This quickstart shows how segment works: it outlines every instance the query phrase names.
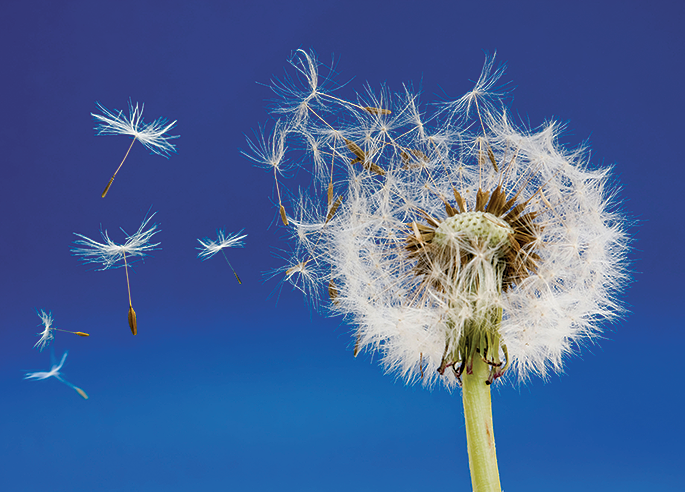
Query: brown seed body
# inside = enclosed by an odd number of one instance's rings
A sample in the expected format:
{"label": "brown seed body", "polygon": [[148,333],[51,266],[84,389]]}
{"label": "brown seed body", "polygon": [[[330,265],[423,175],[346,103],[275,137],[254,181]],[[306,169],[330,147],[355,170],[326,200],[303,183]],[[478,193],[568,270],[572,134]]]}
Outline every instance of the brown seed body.
{"label": "brown seed body", "polygon": [[282,204],[280,207],[280,214],[282,221],[285,226],[288,226],[289,224],[286,214],[285,209]]}
{"label": "brown seed body", "polygon": [[131,305],[129,308],[128,315],[128,322],[133,335],[137,335],[137,317],[135,312]]}
{"label": "brown seed body", "polygon": [[367,106],[368,107],[364,107],[365,110],[370,113],[376,115],[387,115],[392,113],[392,111],[387,109],[380,108]]}

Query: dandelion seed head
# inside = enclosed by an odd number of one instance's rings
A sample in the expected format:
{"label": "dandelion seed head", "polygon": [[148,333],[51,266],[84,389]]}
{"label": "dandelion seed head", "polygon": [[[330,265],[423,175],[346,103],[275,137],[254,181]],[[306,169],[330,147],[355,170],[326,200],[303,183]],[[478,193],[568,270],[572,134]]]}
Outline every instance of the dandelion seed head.
{"label": "dandelion seed head", "polygon": [[224,248],[244,247],[244,243],[243,239],[248,235],[240,235],[242,230],[236,233],[231,233],[227,235],[224,230],[217,230],[217,241],[208,238],[198,239],[198,241],[202,247],[195,248],[201,251],[197,254],[203,261],[213,256]]}
{"label": "dandelion seed head", "polygon": [[280,173],[287,169],[284,162],[284,156],[287,150],[285,143],[289,128],[278,121],[270,136],[266,136],[263,129],[257,132],[254,140],[249,138],[246,140],[251,151],[242,153],[254,161],[259,165],[267,169]]}
{"label": "dandelion seed head", "polygon": [[275,111],[291,115],[293,123],[300,124],[309,117],[309,110],[310,104],[316,103],[319,92],[319,63],[313,51],[308,53],[298,48],[288,61],[295,73],[286,72],[285,79],[273,79],[271,87],[281,100],[288,102],[279,105]]}
{"label": "dandelion seed head", "polygon": [[155,222],[147,229],[149,223],[156,213],[145,218],[136,233],[129,235],[122,229],[127,238],[123,244],[114,243],[109,237],[107,230],[102,231],[101,235],[104,242],[99,242],[77,233],[73,233],[81,239],[74,241],[74,244],[81,247],[71,249],[72,254],[79,257],[83,263],[97,263],[103,266],[99,270],[123,267],[129,265],[137,259],[141,259],[148,255],[150,251],[157,249],[160,243],[150,243],[152,237],[159,232],[158,226]]}
{"label": "dandelion seed head", "polygon": [[438,227],[435,231],[433,242],[438,245],[445,245],[455,242],[456,236],[464,234],[470,236],[471,240],[481,240],[486,241],[488,245],[495,248],[508,240],[508,236],[514,233],[513,228],[503,220],[493,214],[486,212],[465,212],[445,219]]}
{"label": "dandelion seed head", "polygon": [[68,352],[65,351],[59,363],[60,364],[53,364],[50,371],[43,371],[28,373],[27,372],[24,378],[25,379],[44,380],[53,377],[78,392],[84,399],[88,399],[88,395],[80,388],[67,381],[60,372],[65,362]]}
{"label": "dandelion seed head", "polygon": [[306,302],[311,307],[318,307],[320,300],[320,284],[322,280],[321,272],[317,269],[316,264],[306,260],[297,261],[296,257],[289,259],[287,264],[272,270],[266,273],[266,278],[279,278],[279,282],[277,286],[271,294],[278,299],[282,289],[285,284],[289,284],[293,289],[302,293]]}
{"label": "dandelion seed head", "polygon": [[169,141],[179,137],[165,134],[176,125],[176,120],[170,123],[165,118],[159,118],[150,123],[144,123],[142,115],[145,105],[134,104],[129,99],[129,112],[128,116],[122,111],[110,111],[100,103],[96,103],[102,114],[90,113],[98,124],[94,127],[98,135],[130,135],[139,141],[153,153],[167,157],[172,152],[176,152],[175,145]]}
{"label": "dandelion seed head", "polygon": [[[609,184],[610,170],[591,167],[586,145],[569,149],[557,143],[564,126],[551,121],[536,130],[514,124],[501,100],[507,94],[495,85],[503,72],[489,56],[473,91],[454,101],[423,107],[407,87],[396,95],[383,88],[377,96],[368,88],[348,102],[317,87],[317,106],[307,105],[307,116],[291,111],[274,111],[280,116],[277,128],[288,128],[286,139],[301,146],[287,150],[310,156],[327,156],[319,163],[300,158],[291,159],[313,172],[312,187],[281,207],[287,207],[293,255],[275,272],[308,296],[319,299],[327,288],[331,302],[326,306],[332,313],[343,315],[353,328],[355,351],[378,352],[386,369],[404,380],[430,386],[438,382],[453,389],[477,352],[491,367],[490,384],[506,373],[519,380],[562,370],[564,358],[601,334],[601,326],[624,313],[618,297],[628,280],[626,258],[629,242],[625,220],[615,205],[616,192]],[[280,92],[284,99],[293,96],[293,92]]]}
{"label": "dandelion seed head", "polygon": [[43,327],[43,331],[37,334],[40,335],[40,339],[36,343],[33,348],[38,348],[41,352],[54,338],[54,325],[53,327],[54,320],[51,312],[46,313],[45,311],[41,309],[40,312],[36,311],[37,315],[41,318],[41,325],[37,325]]}

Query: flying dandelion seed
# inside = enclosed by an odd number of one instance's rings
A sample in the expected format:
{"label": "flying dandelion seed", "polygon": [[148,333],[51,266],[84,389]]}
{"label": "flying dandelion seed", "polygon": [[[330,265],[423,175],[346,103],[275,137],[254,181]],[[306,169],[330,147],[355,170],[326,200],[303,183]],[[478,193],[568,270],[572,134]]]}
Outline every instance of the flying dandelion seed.
{"label": "flying dandelion seed", "polygon": [[75,334],[79,336],[86,337],[91,336],[87,333],[77,331],[77,332],[60,329],[53,326],[54,320],[52,316],[52,312],[47,313],[43,310],[36,310],[36,314],[41,318],[41,324],[37,326],[43,326],[43,331],[39,333],[40,338],[34,346],[34,348],[38,347],[41,352],[54,338],[53,331],[60,331]]}
{"label": "flying dandelion seed", "polygon": [[296,266],[307,266],[308,282],[331,297],[330,312],[345,316],[354,327],[355,353],[365,350],[380,353],[383,366],[408,382],[422,381],[427,387],[439,382],[450,389],[462,385],[473,490],[500,490],[492,428],[489,385],[508,373],[521,380],[561,371],[564,357],[601,333],[601,323],[617,319],[624,312],[617,298],[628,280],[626,261],[629,240],[624,217],[616,209],[609,169],[592,168],[586,148],[568,149],[557,144],[563,127],[551,120],[536,131],[513,124],[502,100],[506,94],[495,86],[505,67],[494,69],[494,57],[489,57],[473,90],[457,100],[422,108],[410,87],[395,95],[385,88],[375,94],[370,88],[350,102],[333,95],[319,83],[318,64],[313,54],[298,50],[290,62],[303,86],[294,77],[274,84],[274,90],[283,100],[274,112],[277,121],[273,136],[261,136],[261,142],[278,142],[278,146],[251,146],[258,162],[268,161],[274,170],[310,161],[314,194],[300,192],[291,204],[279,202],[280,214],[298,218],[286,222],[298,254],[283,269],[287,281],[301,282]]}
{"label": "flying dandelion seed", "polygon": [[130,284],[128,270],[131,263],[127,258],[136,258],[141,259],[148,256],[148,252],[157,249],[160,243],[150,243],[152,237],[160,231],[156,223],[145,229],[155,213],[143,220],[137,232],[129,236],[122,228],[121,230],[126,236],[126,241],[122,244],[118,244],[111,241],[106,230],[100,233],[105,243],[100,243],[78,233],[73,233],[81,239],[73,243],[83,247],[71,249],[72,254],[80,257],[83,263],[97,263],[103,266],[97,270],[104,270],[112,268],[125,268],[129,302],[128,319],[129,325],[133,335],[137,335],[137,316],[132,306]]}
{"label": "flying dandelion seed", "polygon": [[169,141],[180,136],[165,136],[165,134],[175,126],[176,120],[170,123],[164,117],[147,124],[143,122],[142,115],[144,108],[144,104],[139,107],[138,102],[134,105],[129,99],[129,113],[128,117],[121,111],[109,111],[101,103],[96,103],[103,114],[90,113],[98,123],[95,129],[98,135],[131,135],[133,139],[123,159],[108,183],[102,194],[102,199],[106,196],[116,176],[126,159],[134,143],[138,141],[154,153],[168,158],[170,152],[176,152],[175,146]]}
{"label": "flying dandelion seed", "polygon": [[39,372],[27,373],[24,379],[28,379],[43,380],[48,378],[53,377],[70,387],[77,391],[84,399],[88,399],[87,394],[80,388],[65,380],[61,375],[60,371],[66,359],[68,352],[65,352],[59,364],[57,365],[53,365],[50,371],[46,372]]}
{"label": "flying dandelion seed", "polygon": [[195,248],[199,250],[198,257],[203,261],[210,258],[220,251],[221,251],[229,266],[233,272],[239,284],[243,284],[242,283],[223,250],[227,248],[244,247],[244,242],[242,241],[247,235],[240,236],[243,230],[242,230],[237,233],[232,233],[226,236],[224,230],[220,230],[216,232],[218,237],[216,241],[210,240],[207,236],[204,240],[198,239],[198,241],[202,246]]}

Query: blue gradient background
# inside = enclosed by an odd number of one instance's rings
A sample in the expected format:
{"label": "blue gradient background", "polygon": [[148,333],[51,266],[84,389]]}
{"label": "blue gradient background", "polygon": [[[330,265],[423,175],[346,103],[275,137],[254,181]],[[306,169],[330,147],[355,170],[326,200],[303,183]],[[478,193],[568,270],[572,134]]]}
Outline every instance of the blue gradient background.
{"label": "blue gradient background", "polygon": [[[634,281],[624,298],[633,314],[605,331],[605,338],[567,361],[563,375],[517,387],[499,385],[492,394],[502,485],[507,492],[676,490],[683,486],[683,386],[681,374],[683,253],[682,182],[684,8],[681,2],[574,1],[302,2],[4,1],[0,17],[1,106],[0,113],[0,185],[2,273],[0,284],[0,491],[178,491],[199,490],[364,491],[471,490],[460,395],[406,386],[383,373],[372,356],[352,357],[352,340],[341,321],[310,313],[299,293],[284,289],[277,304],[270,296],[278,282],[262,282],[263,272],[280,265],[273,252],[282,245],[271,202],[273,179],[242,156],[246,135],[268,119],[264,106],[273,94],[263,84],[282,73],[292,49],[313,47],[325,63],[335,54],[341,82],[352,79],[346,93],[383,83],[398,91],[407,81],[422,86],[424,102],[465,93],[479,74],[487,50],[509,65],[504,78],[515,85],[513,110],[535,127],[551,117],[570,123],[562,142],[572,146],[590,138],[595,164],[614,164],[625,208],[634,221]],[[116,242],[119,226],[133,233],[150,207],[157,211],[162,249],[131,273],[132,302],[138,314],[139,336],[132,337],[126,321],[127,300],[124,271],[92,271],[69,254],[75,231],[96,238],[102,225]],[[130,143],[124,136],[95,137],[91,115],[98,100],[109,108],[124,109],[129,98],[145,103],[146,122],[161,116],[177,120],[178,154],[166,160],[135,144],[106,200],[99,195]],[[58,332],[53,346],[57,357],[69,349],[64,376],[89,394],[88,402],[57,380],[23,381],[24,372],[49,369],[49,351],[33,350],[38,321],[34,308],[52,310],[59,328],[91,332],[89,339]],[[223,228],[248,232],[247,248],[227,251],[244,283],[239,286],[222,258],[198,261],[195,240]]]}

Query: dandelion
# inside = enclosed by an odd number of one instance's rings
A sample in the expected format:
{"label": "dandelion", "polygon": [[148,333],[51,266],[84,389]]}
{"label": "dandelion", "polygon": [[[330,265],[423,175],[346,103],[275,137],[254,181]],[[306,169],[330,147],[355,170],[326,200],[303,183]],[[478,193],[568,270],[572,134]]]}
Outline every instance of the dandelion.
{"label": "dandelion", "polygon": [[39,313],[36,309],[36,314],[41,318],[41,324],[37,326],[43,326],[43,331],[39,333],[40,338],[34,346],[34,348],[38,347],[41,352],[54,338],[53,331],[60,331],[75,334],[84,337],[89,337],[88,333],[77,331],[77,332],[60,329],[53,326],[54,320],[51,312],[46,313],[43,309]]}
{"label": "dandelion", "polygon": [[282,204],[281,194],[279,185],[278,176],[283,174],[286,169],[282,165],[283,161],[283,157],[287,149],[285,147],[285,138],[287,134],[287,128],[281,127],[278,121],[268,141],[264,137],[263,133],[259,134],[259,138],[255,141],[247,140],[251,153],[243,153],[248,157],[264,168],[273,170],[280,215],[284,225],[288,226],[288,221],[285,210]]}
{"label": "dandelion", "polygon": [[146,229],[154,214],[144,219],[141,225],[135,234],[129,236],[122,228],[121,230],[126,236],[126,241],[122,244],[114,243],[109,237],[107,231],[101,232],[104,243],[98,242],[80,234],[73,233],[80,238],[73,243],[82,247],[70,249],[73,254],[80,257],[83,263],[97,263],[103,266],[97,270],[104,270],[112,268],[125,268],[129,302],[128,319],[129,325],[133,335],[137,335],[137,317],[132,305],[128,270],[131,263],[126,257],[133,258],[137,257],[141,259],[148,255],[149,251],[156,250],[160,243],[150,243],[152,237],[159,232],[156,222]]}
{"label": "dandelion", "polygon": [[219,230],[217,233],[218,239],[215,241],[209,239],[208,237],[203,240],[198,239],[198,241],[202,246],[195,248],[199,250],[198,257],[203,261],[210,258],[220,251],[221,251],[229,266],[233,272],[240,285],[242,283],[223,250],[226,248],[240,247],[244,247],[243,239],[248,235],[240,235],[243,230],[242,230],[237,233],[232,233],[226,236],[224,230]]}
{"label": "dandelion", "polygon": [[[297,254],[284,269],[286,280],[300,282],[291,265],[306,265],[319,292],[329,292],[331,313],[345,316],[353,328],[354,352],[378,352],[384,368],[410,383],[420,381],[427,386],[462,387],[471,474],[474,490],[500,491],[491,414],[490,385],[505,377],[520,381],[561,371],[563,359],[585,342],[597,339],[603,323],[617,318],[624,312],[617,298],[628,280],[625,260],[628,248],[627,223],[614,204],[616,191],[609,185],[609,169],[591,167],[587,148],[567,149],[557,142],[563,127],[552,120],[536,130],[515,125],[502,101],[507,92],[495,86],[504,69],[495,67],[489,56],[473,91],[458,99],[422,108],[409,86],[394,95],[384,88],[377,96],[369,89],[349,102],[328,93],[313,74],[318,64],[313,54],[299,51],[294,66],[310,68],[304,90],[274,88],[285,100],[275,112],[285,151],[273,167],[311,162],[312,184],[286,207],[293,219],[287,225]],[[317,155],[326,167],[307,157]]]}
{"label": "dandelion", "polygon": [[24,379],[28,379],[43,380],[48,378],[53,377],[70,387],[77,391],[84,399],[88,399],[87,394],[80,388],[65,380],[61,375],[60,371],[66,359],[68,352],[65,352],[59,364],[57,365],[53,365],[50,371],[46,372],[39,372],[27,373]]}
{"label": "dandelion", "polygon": [[144,104],[139,107],[138,102],[134,105],[129,99],[129,113],[128,117],[121,111],[110,111],[100,103],[96,103],[103,114],[90,113],[98,124],[95,128],[97,135],[130,135],[134,137],[123,159],[108,183],[102,194],[102,199],[106,196],[112,183],[127,157],[136,140],[140,142],[153,153],[163,156],[168,157],[171,152],[176,152],[175,147],[169,140],[180,137],[164,135],[175,126],[176,120],[170,123],[165,118],[159,118],[151,123],[144,123],[142,116]]}

